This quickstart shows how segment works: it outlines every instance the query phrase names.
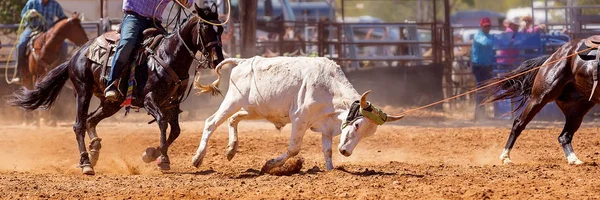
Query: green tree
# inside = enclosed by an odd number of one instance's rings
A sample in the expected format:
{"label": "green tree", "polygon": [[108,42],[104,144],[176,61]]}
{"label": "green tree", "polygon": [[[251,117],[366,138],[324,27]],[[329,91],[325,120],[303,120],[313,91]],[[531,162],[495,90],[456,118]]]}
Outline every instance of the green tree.
{"label": "green tree", "polygon": [[[23,8],[27,1],[28,0],[0,0],[0,24],[12,24],[19,23],[21,18],[20,16],[22,8]],[[10,29],[12,30],[7,30],[5,31],[12,32],[13,32],[17,30],[15,28],[14,30]]]}

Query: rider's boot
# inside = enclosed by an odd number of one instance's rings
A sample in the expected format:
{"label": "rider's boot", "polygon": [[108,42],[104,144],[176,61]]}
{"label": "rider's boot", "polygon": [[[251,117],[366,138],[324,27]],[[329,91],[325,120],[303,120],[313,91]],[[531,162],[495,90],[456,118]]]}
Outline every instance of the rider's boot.
{"label": "rider's boot", "polygon": [[119,93],[117,83],[119,82],[118,80],[114,80],[113,82],[108,85],[104,92],[104,97],[110,101],[117,101],[119,97]]}

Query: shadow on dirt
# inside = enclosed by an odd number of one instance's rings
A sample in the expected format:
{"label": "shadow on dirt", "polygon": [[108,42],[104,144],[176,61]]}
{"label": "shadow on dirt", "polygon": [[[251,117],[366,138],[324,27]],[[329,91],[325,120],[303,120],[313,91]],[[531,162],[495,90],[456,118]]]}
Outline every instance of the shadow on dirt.
{"label": "shadow on dirt", "polygon": [[393,176],[398,174],[395,172],[379,172],[374,170],[370,170],[367,168],[364,169],[364,171],[360,171],[354,172],[346,170],[343,166],[340,166],[335,169],[352,175],[359,176],[372,176],[376,175],[383,176]]}

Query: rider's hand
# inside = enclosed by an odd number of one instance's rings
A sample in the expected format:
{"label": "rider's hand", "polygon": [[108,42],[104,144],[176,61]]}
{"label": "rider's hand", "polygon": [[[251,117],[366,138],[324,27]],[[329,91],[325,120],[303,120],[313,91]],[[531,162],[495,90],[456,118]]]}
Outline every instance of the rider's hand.
{"label": "rider's hand", "polygon": [[31,9],[30,12],[30,17],[35,17],[39,15],[39,14],[35,9]]}
{"label": "rider's hand", "polygon": [[192,6],[188,6],[188,4],[189,0],[175,0],[173,1],[178,1],[179,3],[185,7],[189,7],[188,8]]}

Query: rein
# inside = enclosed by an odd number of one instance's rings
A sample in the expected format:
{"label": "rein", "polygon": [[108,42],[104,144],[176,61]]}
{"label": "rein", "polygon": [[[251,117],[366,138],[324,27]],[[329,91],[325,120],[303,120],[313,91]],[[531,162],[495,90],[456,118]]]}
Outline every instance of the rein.
{"label": "rein", "polygon": [[[202,38],[200,35],[200,31],[198,27],[199,25],[200,27],[200,20],[196,25],[197,34],[196,35],[197,39],[196,40],[196,46],[202,45],[202,53],[204,57],[204,59],[202,60],[196,57],[196,56],[193,52],[187,45],[185,41],[181,36],[179,31],[175,31],[178,33],[176,33],[178,37],[182,42],[184,46],[189,53],[192,58],[198,62],[198,67],[195,68],[193,76],[193,80],[195,80],[198,73],[198,70],[201,66],[205,69],[209,69],[208,62],[210,62],[209,57],[210,56],[207,51],[207,49],[215,45],[220,45],[222,44],[218,41],[214,41],[209,43],[205,46]],[[190,85],[187,91],[187,94],[182,95],[179,100],[180,104],[181,103],[186,100],[189,96],[194,85]]]}
{"label": "rein", "polygon": [[[209,43],[205,46],[198,27],[201,23],[199,20],[194,28],[196,31],[196,41],[195,46],[202,46],[202,53],[205,58],[201,59],[197,58],[191,48],[187,45],[185,40],[181,36],[179,30],[175,31],[178,38],[181,41],[191,57],[199,63],[195,70],[193,75],[193,79],[195,79],[198,72],[199,67],[204,65],[204,68],[208,68],[209,57],[207,49],[215,45],[220,45],[220,41],[214,41]],[[153,58],[166,72],[169,77],[175,82],[175,86],[168,96],[173,97],[180,87],[185,85],[186,87],[189,80],[189,76],[183,79],[178,76],[175,71],[160,58],[155,53],[152,49],[146,47],[146,51],[150,53],[150,58]],[[191,84],[187,90],[187,94],[184,94],[179,97],[179,104],[186,100],[191,92],[192,86]],[[168,98],[160,104],[162,105],[166,104],[170,98]]]}

